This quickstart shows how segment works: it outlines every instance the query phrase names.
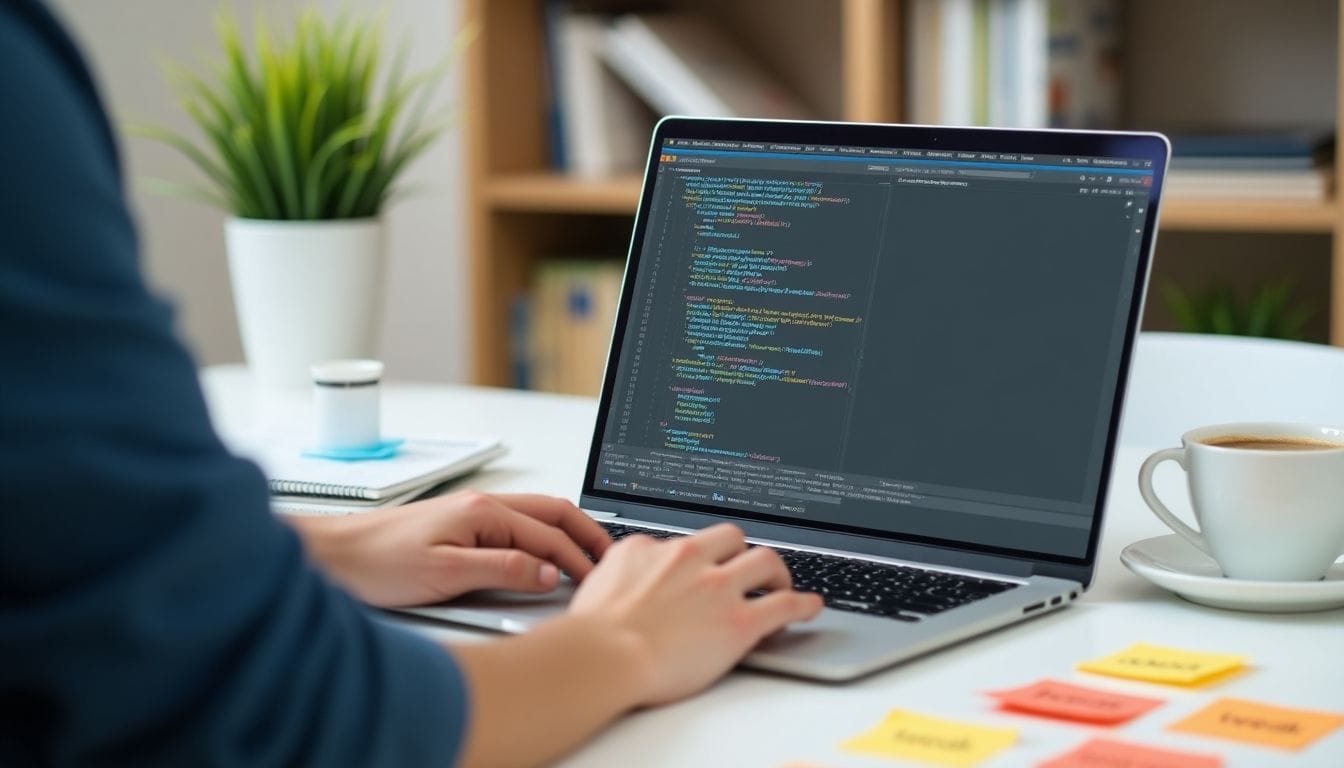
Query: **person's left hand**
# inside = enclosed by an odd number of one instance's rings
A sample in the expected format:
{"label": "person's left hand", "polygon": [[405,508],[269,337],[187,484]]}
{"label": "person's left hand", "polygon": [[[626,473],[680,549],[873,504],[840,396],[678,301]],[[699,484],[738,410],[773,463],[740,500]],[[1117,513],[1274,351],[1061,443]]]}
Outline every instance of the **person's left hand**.
{"label": "person's left hand", "polygon": [[570,502],[554,497],[526,494],[491,495],[466,490],[394,508],[340,517],[297,517],[289,519],[317,563],[332,578],[365,602],[386,608],[440,602],[473,590],[494,588],[537,593],[556,588],[562,571],[580,582],[593,567],[584,550],[599,558],[612,542],[603,529]]}

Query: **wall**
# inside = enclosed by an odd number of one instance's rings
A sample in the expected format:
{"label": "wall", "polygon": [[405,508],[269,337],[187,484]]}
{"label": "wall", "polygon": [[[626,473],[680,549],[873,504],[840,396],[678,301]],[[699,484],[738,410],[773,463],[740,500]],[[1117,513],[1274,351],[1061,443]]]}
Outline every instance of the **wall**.
{"label": "wall", "polygon": [[[399,200],[387,211],[389,266],[381,355],[388,362],[389,375],[401,378],[450,381],[467,379],[465,288],[461,132],[453,131],[426,153],[405,177],[403,184],[415,193]],[[123,157],[139,227],[145,268],[153,284],[178,304],[180,330],[202,365],[243,360],[228,282],[222,231],[224,213],[139,190],[135,178],[155,177],[182,180],[194,177],[187,161],[154,142],[131,138],[122,140]],[[166,60],[194,65],[217,57],[211,17],[222,4],[209,0],[53,0],[52,4],[91,60],[106,103],[116,121],[146,120],[190,131],[159,71],[159,62]],[[269,19],[287,23],[296,9],[310,4],[329,14],[346,7],[359,14],[387,13],[386,49],[399,39],[409,42],[411,71],[431,65],[448,50],[460,24],[459,0],[321,0],[312,4],[294,0],[239,0],[229,4],[248,28],[257,8],[264,8]],[[445,106],[460,102],[460,81],[455,70],[440,90],[438,101]]]}

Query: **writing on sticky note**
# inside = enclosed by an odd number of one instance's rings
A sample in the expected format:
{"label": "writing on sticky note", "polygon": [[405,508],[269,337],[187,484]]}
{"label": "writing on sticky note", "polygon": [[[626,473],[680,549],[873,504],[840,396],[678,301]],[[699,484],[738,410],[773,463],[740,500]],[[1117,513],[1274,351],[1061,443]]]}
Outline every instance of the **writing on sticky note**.
{"label": "writing on sticky note", "polygon": [[1168,727],[1174,730],[1286,749],[1299,749],[1313,742],[1344,724],[1344,714],[1282,707],[1240,699],[1222,698]]}
{"label": "writing on sticky note", "polygon": [[1194,685],[1239,668],[1245,664],[1245,657],[1237,655],[1195,652],[1160,646],[1137,643],[1123,650],[1101,658],[1079,664],[1078,669],[1099,674],[1178,685]]}
{"label": "writing on sticky note", "polygon": [[926,716],[903,710],[893,710],[874,728],[841,744],[842,749],[879,756],[905,759],[959,768],[974,765],[1013,744],[1016,739],[1016,731],[1012,729],[986,727],[973,724]]}
{"label": "writing on sticky note", "polygon": [[1215,755],[1201,754],[1142,746],[1104,739],[1092,739],[1074,749],[1040,764],[1037,768],[1220,768],[1223,759]]}
{"label": "writing on sticky note", "polygon": [[1052,680],[1043,680],[1027,686],[989,693],[1003,708],[1050,717],[1108,725],[1128,721],[1162,704],[1162,700],[1121,694]]}

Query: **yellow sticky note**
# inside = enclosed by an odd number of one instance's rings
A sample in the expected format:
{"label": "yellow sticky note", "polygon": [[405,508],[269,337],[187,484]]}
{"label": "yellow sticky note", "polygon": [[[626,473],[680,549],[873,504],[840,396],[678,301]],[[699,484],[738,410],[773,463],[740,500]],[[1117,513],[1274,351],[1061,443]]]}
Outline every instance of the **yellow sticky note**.
{"label": "yellow sticky note", "polygon": [[1344,714],[1281,707],[1240,699],[1222,698],[1168,727],[1174,730],[1288,749],[1300,749],[1344,724]]}
{"label": "yellow sticky note", "polygon": [[885,757],[891,757],[959,768],[973,765],[1006,748],[1016,741],[1015,729],[994,728],[921,715],[903,710],[892,710],[876,727],[841,744],[842,749]]}
{"label": "yellow sticky note", "polygon": [[1238,655],[1193,652],[1173,648],[1137,643],[1123,650],[1101,658],[1079,664],[1078,669],[1099,674],[1178,685],[1194,685],[1243,667],[1246,657]]}

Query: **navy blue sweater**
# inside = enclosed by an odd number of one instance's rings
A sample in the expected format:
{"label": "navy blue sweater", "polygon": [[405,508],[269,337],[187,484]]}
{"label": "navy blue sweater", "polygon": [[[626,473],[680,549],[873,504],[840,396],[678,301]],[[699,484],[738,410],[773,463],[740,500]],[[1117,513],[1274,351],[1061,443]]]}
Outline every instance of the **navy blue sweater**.
{"label": "navy blue sweater", "polygon": [[462,676],[448,654],[427,640],[372,620],[365,608],[331,585],[306,562],[297,537],[268,511],[266,483],[255,465],[230,456],[211,429],[191,359],[172,332],[170,307],[149,293],[138,269],[136,236],[125,203],[113,136],[81,57],[45,8],[34,0],[0,2],[0,425],[0,765],[449,765],[462,738],[467,706]]}

